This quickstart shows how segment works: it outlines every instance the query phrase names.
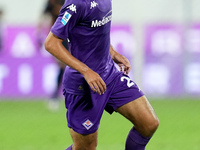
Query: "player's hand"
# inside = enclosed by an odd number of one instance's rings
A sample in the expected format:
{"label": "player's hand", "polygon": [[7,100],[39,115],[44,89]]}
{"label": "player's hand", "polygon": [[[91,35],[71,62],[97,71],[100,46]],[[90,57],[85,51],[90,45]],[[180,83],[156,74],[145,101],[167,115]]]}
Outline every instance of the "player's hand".
{"label": "player's hand", "polygon": [[118,53],[117,52],[113,58],[114,62],[120,67],[120,71],[122,71],[126,74],[128,74],[130,72],[131,68],[131,67],[130,63],[128,59],[122,55]]}
{"label": "player's hand", "polygon": [[105,83],[99,75],[100,74],[98,74],[92,70],[91,69],[87,69],[89,70],[85,71],[83,75],[85,79],[91,88],[94,92],[98,92],[99,95],[104,94],[104,93],[106,90],[106,85]]}

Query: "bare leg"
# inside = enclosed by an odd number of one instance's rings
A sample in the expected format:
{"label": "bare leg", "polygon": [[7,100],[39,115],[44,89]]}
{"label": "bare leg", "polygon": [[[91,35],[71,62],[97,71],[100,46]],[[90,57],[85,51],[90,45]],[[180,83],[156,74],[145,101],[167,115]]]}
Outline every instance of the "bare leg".
{"label": "bare leg", "polygon": [[133,150],[131,149],[138,150],[143,150],[153,134],[156,130],[159,124],[159,121],[151,105],[144,95],[141,97],[131,102],[124,105],[117,109],[117,111],[133,123],[134,127],[135,128],[131,129],[127,138],[126,145],[126,150]]}
{"label": "bare leg", "polygon": [[72,129],[70,129],[70,132],[73,142],[72,150],[96,150],[97,145],[97,141],[98,131],[97,131],[94,133],[86,135],[83,135],[76,132]]}

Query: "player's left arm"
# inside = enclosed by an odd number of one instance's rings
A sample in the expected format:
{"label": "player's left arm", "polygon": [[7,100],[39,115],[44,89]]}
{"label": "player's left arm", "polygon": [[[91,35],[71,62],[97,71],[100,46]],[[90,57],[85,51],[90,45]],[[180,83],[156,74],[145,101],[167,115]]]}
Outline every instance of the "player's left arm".
{"label": "player's left arm", "polygon": [[126,74],[128,74],[130,72],[131,68],[131,66],[129,60],[127,58],[120,54],[116,51],[114,49],[112,45],[110,45],[110,54],[114,62],[120,67],[120,71],[122,71]]}

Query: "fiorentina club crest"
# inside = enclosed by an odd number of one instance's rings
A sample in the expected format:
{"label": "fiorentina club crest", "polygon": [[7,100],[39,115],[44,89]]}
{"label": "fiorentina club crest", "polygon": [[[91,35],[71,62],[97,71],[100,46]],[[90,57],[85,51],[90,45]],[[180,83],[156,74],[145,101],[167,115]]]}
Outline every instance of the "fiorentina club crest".
{"label": "fiorentina club crest", "polygon": [[93,124],[89,119],[85,121],[82,125],[88,130],[93,126]]}

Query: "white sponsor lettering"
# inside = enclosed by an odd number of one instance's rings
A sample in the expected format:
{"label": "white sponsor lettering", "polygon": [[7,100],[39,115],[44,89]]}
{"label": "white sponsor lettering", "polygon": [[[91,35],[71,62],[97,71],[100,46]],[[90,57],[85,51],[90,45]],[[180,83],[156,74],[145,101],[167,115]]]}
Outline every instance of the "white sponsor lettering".
{"label": "white sponsor lettering", "polygon": [[112,20],[112,15],[111,15],[107,17],[105,17],[101,20],[93,20],[91,26],[92,27],[99,27],[106,24]]}

